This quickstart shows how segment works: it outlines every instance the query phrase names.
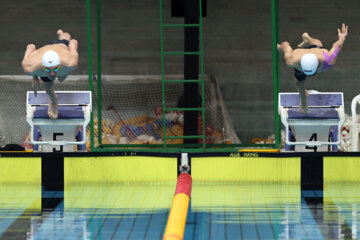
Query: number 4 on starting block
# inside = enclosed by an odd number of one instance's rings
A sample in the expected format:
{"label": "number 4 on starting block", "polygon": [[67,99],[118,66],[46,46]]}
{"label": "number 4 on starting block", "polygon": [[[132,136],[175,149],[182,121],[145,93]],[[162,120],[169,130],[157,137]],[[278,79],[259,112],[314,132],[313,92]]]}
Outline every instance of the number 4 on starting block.
{"label": "number 4 on starting block", "polygon": [[[306,151],[336,151],[340,141],[341,128],[345,120],[343,93],[339,92],[335,92],[333,93],[309,93],[308,100],[308,113],[305,114],[300,111],[300,99],[298,93],[279,93],[279,113],[285,129],[285,150]],[[331,145],[333,149],[329,149]]]}

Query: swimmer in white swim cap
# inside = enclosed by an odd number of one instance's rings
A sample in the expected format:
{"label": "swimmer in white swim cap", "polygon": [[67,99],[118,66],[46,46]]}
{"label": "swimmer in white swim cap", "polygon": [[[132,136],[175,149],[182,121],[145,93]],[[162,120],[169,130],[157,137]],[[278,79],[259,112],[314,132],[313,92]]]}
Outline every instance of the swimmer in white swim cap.
{"label": "swimmer in white swim cap", "polygon": [[299,44],[297,48],[293,50],[287,41],[277,45],[278,50],[284,53],[284,56],[287,66],[294,69],[294,73],[296,80],[296,86],[300,96],[300,108],[302,112],[307,113],[308,109],[307,102],[307,91],[304,84],[307,77],[311,77],[324,70],[331,67],[335,64],[337,56],[341,49],[348,34],[348,26],[342,23],[342,29],[338,29],[338,39],[332,46],[330,50],[325,49],[321,41],[317,39],[310,37],[308,33],[303,33],[302,36],[303,41]]}
{"label": "swimmer in white swim cap", "polygon": [[34,44],[28,44],[25,53],[22,63],[23,70],[28,75],[33,76],[33,85],[35,96],[41,84],[49,96],[50,100],[48,114],[51,119],[56,119],[58,115],[57,97],[54,91],[53,82],[57,79],[61,82],[65,80],[69,73],[77,67],[79,59],[78,52],[78,44],[77,40],[71,38],[70,34],[61,30],[57,30],[58,39],[46,44],[42,47],[37,49]]}

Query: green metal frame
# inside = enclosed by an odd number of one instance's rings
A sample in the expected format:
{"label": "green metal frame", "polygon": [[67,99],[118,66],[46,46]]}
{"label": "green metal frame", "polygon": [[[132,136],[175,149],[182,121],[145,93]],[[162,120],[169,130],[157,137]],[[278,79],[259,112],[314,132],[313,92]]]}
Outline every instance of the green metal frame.
{"label": "green metal frame", "polygon": [[278,110],[278,97],[280,89],[279,60],[279,53],[277,49],[277,45],[279,42],[279,7],[278,0],[271,0],[271,5],[272,27],[272,49],[273,71],[273,100],[274,118],[275,140],[275,148],[280,148],[281,138],[281,124],[279,115]]}
{"label": "green metal frame", "polygon": [[[167,149],[166,139],[202,139],[202,143],[199,147],[204,151],[206,147],[205,134],[205,107],[204,97],[202,97],[202,104],[200,108],[170,108],[166,107],[165,90],[166,84],[181,83],[200,83],[202,96],[205,94],[204,87],[204,74],[203,51],[203,41],[202,37],[203,33],[202,24],[202,1],[198,0],[199,2],[199,24],[163,24],[163,1],[159,0],[160,6],[160,25],[161,47],[161,64],[162,86],[162,96],[163,118],[163,137],[164,141],[163,146],[163,150],[166,151]],[[200,111],[202,116],[202,135],[184,136],[166,136],[166,111]],[[186,79],[174,80],[169,80],[165,79],[165,64],[164,55],[199,55],[200,59],[200,79],[196,79],[190,80]],[[186,27],[199,27],[199,37],[200,35],[199,44],[200,48],[199,52],[174,52],[164,51],[164,28],[183,28]],[[185,145],[181,146],[184,147]]]}
{"label": "green metal frame", "polygon": [[[92,32],[91,25],[92,27],[91,20],[91,2],[90,0],[86,0],[86,13],[87,29],[87,33],[88,53],[88,76],[89,86],[89,90],[93,93],[93,81],[92,83],[93,72],[92,63],[93,65],[92,58]],[[91,149],[94,149],[94,136],[93,117],[93,112],[91,112],[90,127],[90,141]],[[93,98],[94,100],[93,95],[92,93],[92,100]]]}
{"label": "green metal frame", "polygon": [[[280,86],[279,81],[279,55],[277,49],[277,44],[279,41],[279,21],[278,0],[271,0],[272,48],[273,72],[273,99],[275,140],[275,144],[206,144],[205,139],[205,105],[204,98],[202,98],[202,108],[167,108],[165,98],[165,85],[173,83],[182,83],[186,82],[201,83],[201,88],[202,96],[204,96],[204,75],[203,52],[203,40],[202,17],[199,17],[199,24],[163,24],[163,17],[162,0],[159,0],[160,4],[160,21],[161,53],[162,96],[163,100],[162,104],[163,110],[163,126],[166,126],[165,121],[165,115],[166,111],[201,111],[203,121],[202,128],[202,135],[192,136],[178,136],[166,137],[166,127],[164,127],[163,136],[164,144],[102,144],[102,133],[98,130],[98,140],[99,144],[96,148],[94,141],[94,128],[93,113],[91,114],[90,129],[90,137],[91,151],[95,152],[112,151],[130,151],[175,152],[183,151],[190,152],[232,152],[237,148],[273,148],[278,149],[281,141],[281,125],[278,110],[278,95]],[[187,54],[196,54],[200,56],[200,69],[201,75],[200,79],[188,80],[181,79],[173,80],[169,80],[165,79],[164,61],[164,56],[169,55],[184,55]],[[163,28],[181,28],[183,27],[199,27],[200,41],[200,48],[199,52],[168,52],[164,51],[163,39],[164,35]],[[101,114],[102,110],[101,65],[101,5],[100,0],[96,0],[96,24],[97,46],[97,89],[98,129],[102,130],[102,118]],[[86,0],[87,28],[88,50],[88,67],[89,91],[94,91],[93,83],[92,40],[91,0]],[[166,144],[166,139],[184,139],[187,138],[203,138],[203,144]],[[202,16],[202,7],[199,7],[200,11],[198,16]],[[199,0],[199,6],[202,6],[201,0]]]}

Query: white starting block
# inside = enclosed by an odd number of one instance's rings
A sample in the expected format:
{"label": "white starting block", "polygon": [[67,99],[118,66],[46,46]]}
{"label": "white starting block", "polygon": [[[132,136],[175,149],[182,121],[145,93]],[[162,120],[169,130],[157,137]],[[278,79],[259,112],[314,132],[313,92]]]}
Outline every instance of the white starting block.
{"label": "white starting block", "polygon": [[[331,93],[325,92],[323,93],[309,93],[308,100],[308,113],[305,114],[300,111],[300,99],[298,93],[279,93],[279,113],[283,124],[285,128],[285,150],[294,150],[299,152],[310,151],[337,151],[337,147],[340,143],[341,128],[345,120],[343,93],[339,92],[333,92]],[[329,149],[331,145],[333,149]]]}
{"label": "white starting block", "polygon": [[353,98],[351,105],[352,119],[352,127],[351,131],[352,137],[352,151],[359,151],[359,127],[358,125],[359,117],[356,110],[358,104],[360,104],[360,95],[357,95],[357,96]]}
{"label": "white starting block", "polygon": [[[91,91],[55,91],[58,99],[58,119],[50,119],[48,116],[49,97],[45,91],[38,91],[36,98],[33,91],[27,91],[27,121],[31,127],[31,142],[34,146],[34,151],[40,150],[38,151],[48,152],[59,151],[74,152],[74,145],[78,145],[78,150],[86,150],[85,146],[86,142],[86,127],[90,121],[90,115],[92,107],[91,95]],[[39,145],[41,149],[38,149]]]}

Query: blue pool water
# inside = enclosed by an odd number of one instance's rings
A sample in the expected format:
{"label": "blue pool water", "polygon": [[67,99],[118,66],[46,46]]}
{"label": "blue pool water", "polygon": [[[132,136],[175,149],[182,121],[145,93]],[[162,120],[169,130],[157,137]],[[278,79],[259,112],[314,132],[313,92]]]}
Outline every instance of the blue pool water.
{"label": "blue pool water", "polygon": [[[298,185],[287,184],[267,185],[217,184],[195,184],[193,186],[184,239],[215,239],[357,239],[360,235],[359,217],[360,201],[360,188],[358,184],[348,185],[341,184],[327,185],[321,200],[319,192],[308,192],[302,195]],[[147,185],[121,184],[119,185],[85,185],[68,187],[64,194],[64,200],[53,210],[41,210],[39,203],[39,191],[37,186],[25,186],[13,185],[1,186],[0,205],[0,239],[162,239],[175,188],[174,184],[164,185],[151,184]]]}

